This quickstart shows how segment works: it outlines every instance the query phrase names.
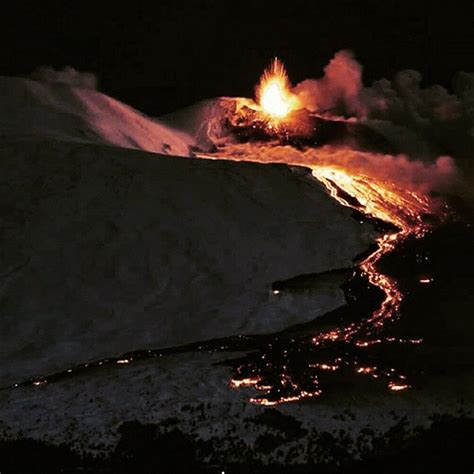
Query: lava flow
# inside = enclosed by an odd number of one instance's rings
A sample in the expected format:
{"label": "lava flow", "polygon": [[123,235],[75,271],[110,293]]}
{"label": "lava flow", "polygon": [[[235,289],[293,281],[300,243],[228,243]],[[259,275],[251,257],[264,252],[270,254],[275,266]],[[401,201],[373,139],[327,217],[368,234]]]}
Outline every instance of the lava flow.
{"label": "lava flow", "polygon": [[[381,304],[370,316],[358,322],[315,335],[309,342],[317,349],[311,356],[318,361],[307,364],[313,375],[308,374],[308,383],[303,387],[290,377],[285,364],[272,369],[281,372],[277,381],[269,385],[260,374],[259,364],[237,367],[237,376],[231,382],[232,387],[251,386],[261,392],[260,396],[251,398],[251,402],[266,405],[270,405],[320,396],[323,392],[317,373],[333,373],[347,368],[357,375],[368,375],[376,379],[387,379],[387,388],[392,391],[403,391],[410,387],[406,380],[406,376],[391,368],[361,365],[358,357],[349,354],[383,343],[401,343],[418,344],[422,341],[418,339],[403,339],[381,335],[381,330],[385,323],[392,320],[398,316],[403,295],[395,279],[380,272],[376,266],[380,259],[408,237],[420,238],[429,230],[429,226],[421,217],[432,210],[428,197],[416,192],[399,189],[394,184],[377,182],[369,177],[360,175],[354,176],[349,171],[334,167],[312,165],[312,175],[325,186],[332,197],[345,206],[353,208],[371,218],[377,219],[393,225],[394,230],[384,234],[377,239],[377,249],[357,265],[362,277],[366,277],[369,283],[382,291],[384,296]],[[328,359],[326,353],[332,354],[336,351],[340,357]],[[239,374],[246,377],[246,383],[239,383]],[[252,376],[247,375],[250,369]]]}
{"label": "lava flow", "polygon": [[[312,174],[325,185],[332,197],[343,205],[362,212],[366,215],[394,225],[398,230],[385,234],[377,239],[378,249],[358,265],[371,284],[381,289],[385,296],[380,308],[375,311],[366,323],[380,328],[385,320],[393,318],[397,314],[403,296],[394,279],[379,272],[376,265],[383,255],[392,251],[403,240],[410,236],[421,238],[430,227],[423,221],[422,216],[430,212],[430,202],[427,197],[413,191],[401,190],[392,185],[377,183],[368,177],[358,176],[351,176],[347,171],[326,167],[313,167]],[[340,189],[356,200],[359,205],[352,204],[338,194]]]}
{"label": "lava flow", "polygon": [[[272,350],[262,355],[261,361],[242,364],[236,368],[236,373],[230,384],[235,388],[249,385],[261,393],[250,400],[255,403],[270,405],[320,396],[323,392],[319,376],[344,370],[356,374],[385,379],[387,388],[392,391],[403,391],[410,387],[406,376],[392,367],[364,366],[360,361],[359,353],[367,348],[383,343],[399,343],[420,344],[420,339],[402,339],[382,334],[381,330],[387,322],[397,319],[404,296],[395,279],[379,271],[377,264],[384,255],[392,251],[408,237],[421,238],[431,227],[422,216],[434,213],[433,203],[427,195],[374,173],[364,172],[347,160],[343,163],[331,159],[331,154],[324,149],[301,150],[286,146],[245,143],[228,145],[219,149],[219,157],[233,159],[264,162],[282,162],[310,167],[313,176],[325,186],[331,196],[344,206],[352,208],[368,218],[388,224],[392,229],[377,238],[377,249],[357,265],[359,276],[367,279],[369,284],[379,289],[383,295],[382,303],[370,314],[360,321],[316,335],[303,344],[312,345],[306,368],[299,367],[298,372],[305,374],[306,379],[296,381],[288,369],[291,347],[284,349],[276,362],[270,361]],[[292,97],[287,80],[279,81],[277,71],[275,83],[268,74],[263,76],[262,83],[268,85],[268,90],[260,87],[257,95],[261,108],[282,120],[289,111],[283,97]],[[280,72],[285,70],[275,62],[273,69]],[[281,88],[278,92],[272,89],[272,85],[279,84]],[[293,351],[302,352],[301,341]]]}

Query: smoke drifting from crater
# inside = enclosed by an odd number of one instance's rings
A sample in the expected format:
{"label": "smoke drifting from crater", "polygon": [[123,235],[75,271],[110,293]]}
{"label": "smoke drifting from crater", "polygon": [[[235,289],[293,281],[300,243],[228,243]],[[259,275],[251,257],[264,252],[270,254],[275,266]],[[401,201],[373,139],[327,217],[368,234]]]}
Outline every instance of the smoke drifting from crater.
{"label": "smoke drifting from crater", "polygon": [[66,84],[75,87],[87,89],[92,89],[96,90],[98,85],[98,79],[96,75],[90,72],[85,72],[79,71],[67,65],[63,70],[57,70],[49,66],[40,66],[30,74],[30,78],[40,82],[57,83]]}
{"label": "smoke drifting from crater", "polygon": [[458,72],[452,80],[452,91],[438,85],[423,87],[421,74],[414,70],[405,70],[397,73],[392,80],[383,78],[373,82],[371,86],[365,88],[362,78],[363,69],[350,51],[343,50],[338,52],[325,68],[323,77],[319,79],[308,79],[296,85],[294,89],[304,107],[310,111],[322,114],[336,114],[354,118],[361,121],[385,137],[397,152],[408,154],[413,158],[435,159],[441,155],[447,155],[462,159],[470,159],[474,148],[474,73]]}
{"label": "smoke drifting from crater", "polygon": [[352,53],[346,50],[342,50],[336,53],[334,57],[324,69],[324,76],[319,79],[307,79],[297,85],[293,91],[298,97],[305,108],[311,112],[323,112],[357,114],[361,111],[361,106],[360,99],[362,87],[362,68],[359,63],[355,60]]}
{"label": "smoke drifting from crater", "polygon": [[[453,77],[451,90],[439,85],[423,86],[420,72],[411,69],[401,71],[391,80],[385,78],[375,81],[369,86],[363,85],[363,69],[350,51],[343,50],[336,53],[325,68],[323,77],[316,79],[308,79],[296,85],[293,90],[305,108],[312,112],[330,117],[336,115],[362,123],[384,138],[397,156],[389,160],[385,156],[378,166],[391,168],[395,162],[400,168],[400,173],[415,180],[421,179],[417,176],[421,166],[434,172],[434,189],[443,184],[436,176],[453,176],[455,168],[454,162],[446,157],[452,157],[466,180],[471,181],[474,177],[474,74],[460,71]],[[472,195],[468,185],[456,177],[455,181],[464,189],[457,189],[457,193]],[[422,160],[422,165],[414,160]]]}

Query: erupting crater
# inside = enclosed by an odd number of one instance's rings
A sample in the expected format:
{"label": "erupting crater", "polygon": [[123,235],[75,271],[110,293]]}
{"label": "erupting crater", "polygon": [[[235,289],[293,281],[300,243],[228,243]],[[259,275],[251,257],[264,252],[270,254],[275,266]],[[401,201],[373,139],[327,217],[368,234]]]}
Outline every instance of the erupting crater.
{"label": "erupting crater", "polygon": [[285,67],[278,58],[274,58],[273,62],[264,72],[256,89],[256,98],[261,110],[274,120],[282,120],[291,112],[301,107],[297,98],[291,91],[291,85]]}
{"label": "erupting crater", "polygon": [[[285,127],[285,120],[294,120],[289,112],[299,106],[297,98],[293,99],[285,70],[281,63],[276,59],[265,73],[257,90],[257,100],[262,110],[277,120],[279,130],[284,130],[285,147],[258,143],[226,146],[220,150],[220,157],[243,160],[266,162],[284,162],[289,164],[308,166],[311,170],[312,176],[325,186],[330,195],[342,205],[353,209],[370,219],[388,224],[390,228],[376,239],[377,249],[357,264],[358,276],[366,279],[370,285],[379,289],[383,296],[380,305],[371,313],[357,321],[315,335],[306,343],[314,346],[305,370],[306,378],[303,382],[295,380],[289,369],[291,348],[285,349],[277,364],[271,362],[265,353],[260,362],[245,363],[237,367],[230,385],[235,388],[252,386],[260,394],[250,399],[253,403],[271,405],[320,396],[323,392],[320,376],[329,372],[333,373],[343,370],[362,375],[385,379],[387,388],[392,391],[403,391],[410,387],[406,376],[392,367],[363,366],[357,355],[360,351],[382,343],[397,343],[419,344],[422,339],[402,339],[385,334],[384,325],[398,317],[404,296],[396,279],[381,272],[377,266],[381,258],[392,251],[407,238],[422,238],[429,230],[431,225],[424,216],[437,213],[440,219],[443,213],[427,194],[362,171],[355,163],[352,168],[350,160],[346,160],[344,167],[336,159],[333,164],[324,151],[313,150],[310,154],[300,148],[288,147],[291,126]],[[270,119],[266,124],[271,135],[275,128]],[[292,349],[296,352],[301,351],[301,346]]]}

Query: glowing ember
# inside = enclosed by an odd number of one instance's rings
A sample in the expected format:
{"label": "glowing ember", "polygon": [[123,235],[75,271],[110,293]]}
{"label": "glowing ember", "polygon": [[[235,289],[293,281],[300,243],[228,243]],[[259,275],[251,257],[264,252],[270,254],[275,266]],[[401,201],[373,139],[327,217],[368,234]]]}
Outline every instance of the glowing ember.
{"label": "glowing ember", "polygon": [[325,333],[321,334],[317,337],[314,337],[311,341],[317,345],[321,343],[321,341],[330,340],[335,341],[339,339],[341,334],[339,330],[335,330]]}
{"label": "glowing ember", "polygon": [[251,403],[267,406],[272,406],[277,405],[283,403],[287,403],[295,401],[299,401],[303,399],[312,398],[320,396],[323,393],[319,390],[313,392],[301,391],[298,395],[286,397],[282,397],[277,400],[269,400],[265,398],[250,398]]}
{"label": "glowing ember", "polygon": [[419,282],[423,284],[427,284],[432,283],[433,279],[431,278],[422,278],[424,279],[420,279]]}
{"label": "glowing ember", "polygon": [[288,113],[297,108],[298,102],[297,98],[290,91],[291,86],[285,69],[282,63],[276,57],[269,67],[264,72],[257,87],[256,93],[257,101],[263,110],[269,115],[276,118],[284,118]]}
{"label": "glowing ember", "polygon": [[258,383],[261,379],[258,377],[254,377],[256,378],[245,378],[240,380],[232,379],[230,382],[230,386],[234,388],[236,388],[248,386],[253,386]]}
{"label": "glowing ember", "polygon": [[311,364],[308,366],[315,368],[316,368],[327,371],[335,371],[339,369],[339,367],[338,365],[334,365],[321,363],[322,364],[316,363],[318,364]]}
{"label": "glowing ember", "polygon": [[368,347],[375,344],[378,344],[382,342],[382,340],[378,339],[377,340],[363,341],[356,341],[355,344],[358,347]]}
{"label": "glowing ember", "polygon": [[376,369],[376,367],[358,367],[356,370],[357,373],[362,374],[373,374]]}
{"label": "glowing ember", "polygon": [[403,384],[392,382],[391,381],[388,385],[388,388],[393,391],[401,391],[405,390],[409,388],[409,385],[407,384]]}

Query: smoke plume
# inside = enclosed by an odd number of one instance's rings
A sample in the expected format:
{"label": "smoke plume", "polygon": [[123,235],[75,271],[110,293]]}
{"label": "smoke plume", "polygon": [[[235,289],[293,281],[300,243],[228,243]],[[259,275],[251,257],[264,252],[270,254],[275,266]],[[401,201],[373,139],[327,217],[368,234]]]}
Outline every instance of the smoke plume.
{"label": "smoke plume", "polygon": [[363,86],[362,81],[362,69],[360,65],[354,58],[352,53],[346,50],[342,50],[336,53],[334,57],[324,69],[324,76],[320,79],[307,79],[297,85],[293,91],[298,97],[305,108],[312,112],[323,112],[356,114],[361,111],[360,94]]}
{"label": "smoke plume", "polygon": [[98,80],[96,75],[90,72],[81,72],[67,65],[63,70],[56,70],[49,66],[40,66],[30,74],[30,78],[42,82],[67,84],[71,86],[76,87],[96,90],[98,85]]}
{"label": "smoke plume", "polygon": [[[401,158],[396,157],[391,161],[405,169],[408,162],[416,168],[414,160],[422,160],[425,166],[435,166],[437,170],[440,163],[447,164],[447,156],[454,158],[457,166],[464,172],[465,177],[474,178],[474,161],[471,156],[474,149],[474,73],[459,72],[453,77],[451,90],[439,85],[423,87],[422,82],[422,74],[412,69],[399,72],[391,79],[383,78],[374,82],[369,86],[364,86],[362,76],[363,69],[350,51],[338,51],[325,68],[323,77],[319,79],[308,79],[296,85],[293,92],[297,94],[303,106],[311,112],[330,117],[336,115],[365,125],[382,137]],[[391,163],[385,157],[382,165],[391,168]],[[450,169],[451,173],[454,166],[451,160]]]}

